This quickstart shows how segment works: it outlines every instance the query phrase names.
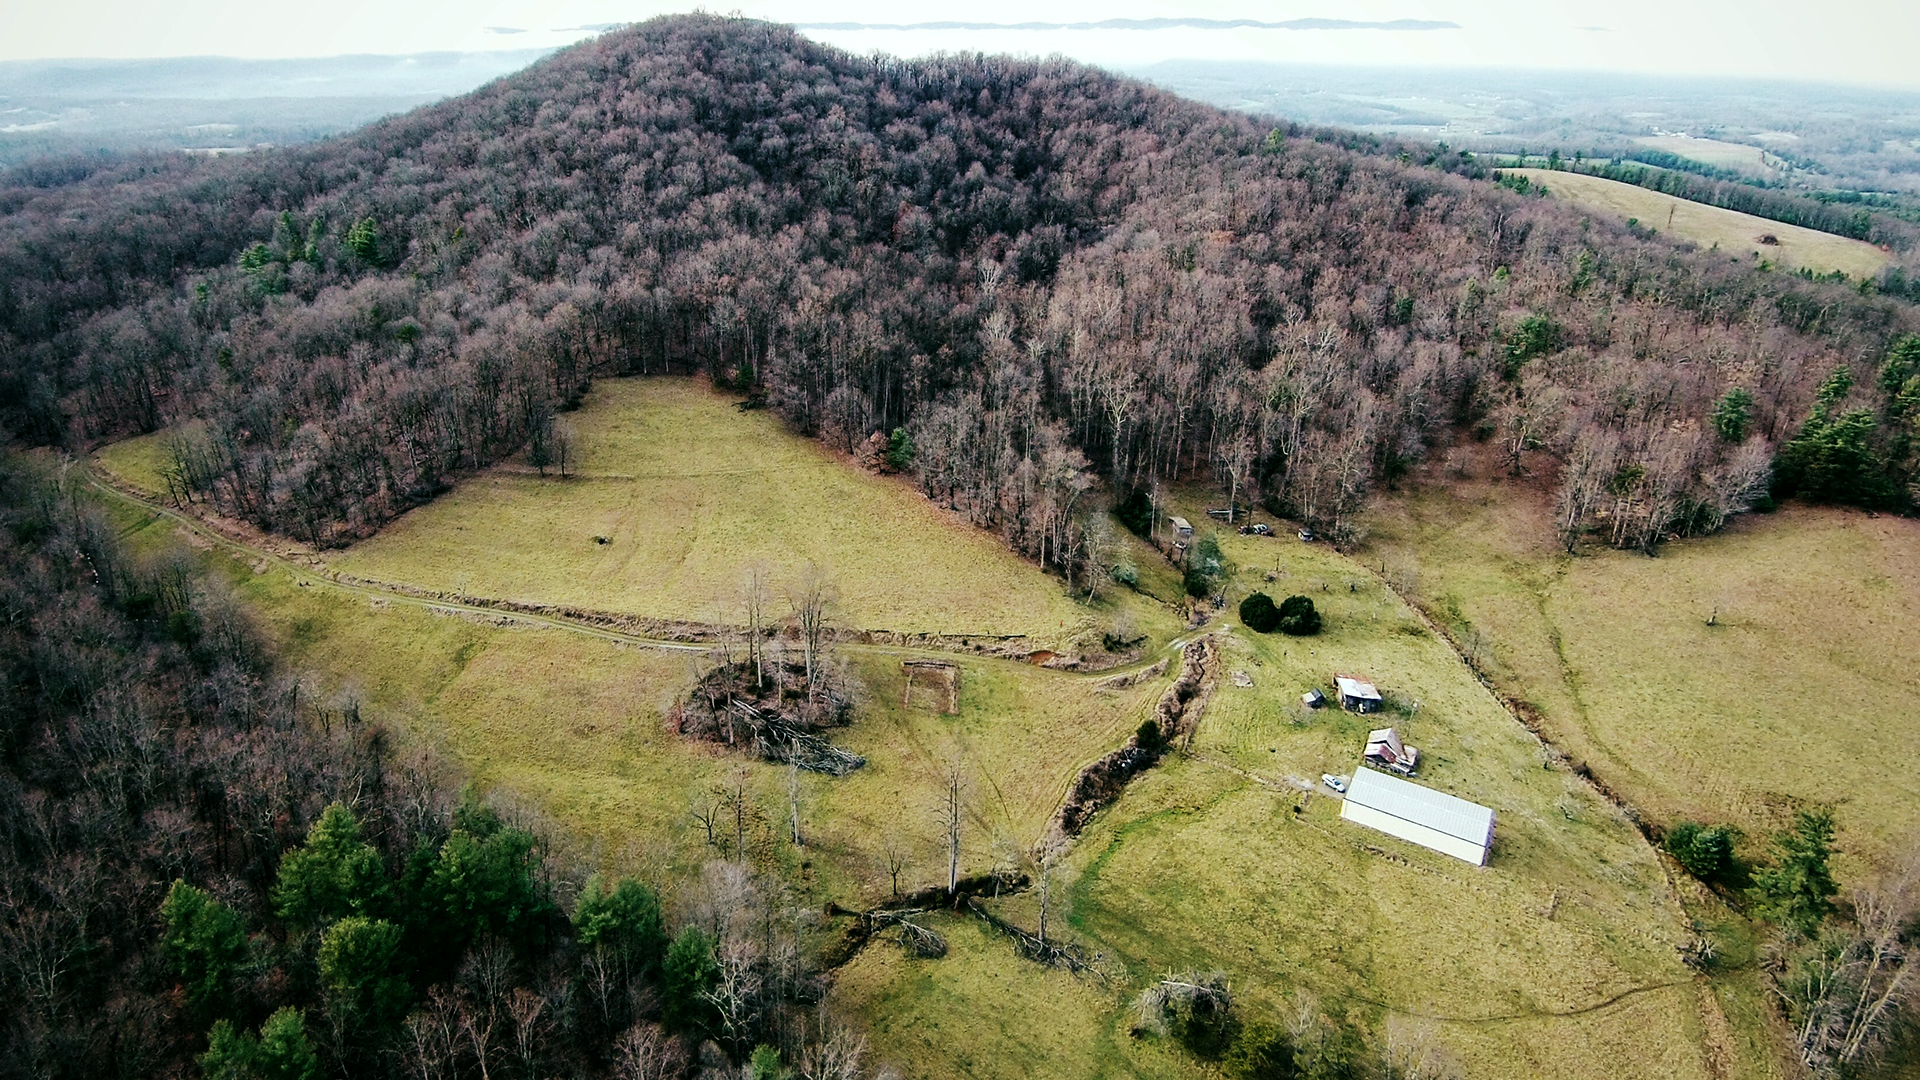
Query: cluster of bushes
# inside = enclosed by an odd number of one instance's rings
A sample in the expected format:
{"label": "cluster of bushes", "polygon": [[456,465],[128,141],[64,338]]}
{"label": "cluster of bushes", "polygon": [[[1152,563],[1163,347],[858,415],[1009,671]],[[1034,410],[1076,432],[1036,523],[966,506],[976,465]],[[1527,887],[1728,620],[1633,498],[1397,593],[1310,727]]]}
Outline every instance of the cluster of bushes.
{"label": "cluster of bushes", "polygon": [[1276,630],[1293,636],[1310,636],[1319,632],[1323,619],[1310,598],[1300,595],[1289,596],[1277,606],[1266,593],[1256,592],[1244,599],[1238,608],[1242,624],[1259,633],[1272,633]]}
{"label": "cluster of bushes", "polygon": [[1225,974],[1216,972],[1178,974],[1149,987],[1136,999],[1133,1035],[1168,1038],[1233,1080],[1359,1080],[1376,1077],[1392,1080],[1414,1076],[1445,1080],[1459,1075],[1443,1051],[1427,1042],[1373,1054],[1355,1026],[1326,1017],[1309,995],[1299,994],[1290,1022],[1283,1026],[1262,1020],[1242,1021]]}
{"label": "cluster of bushes", "polygon": [[1771,837],[1768,860],[1751,868],[1740,865],[1733,848],[1740,834],[1733,826],[1680,822],[1667,829],[1660,844],[1688,873],[1704,883],[1733,887],[1745,885],[1744,896],[1754,914],[1800,935],[1813,935],[1834,909],[1833,898],[1839,891],[1829,865],[1836,828],[1829,810],[1804,810],[1797,812],[1791,826]]}
{"label": "cluster of bushes", "polygon": [[1662,839],[1662,846],[1691,875],[1704,883],[1713,884],[1725,881],[1734,868],[1733,842],[1737,834],[1731,826],[1702,825],[1692,822],[1680,822],[1668,829]]}
{"label": "cluster of bushes", "polygon": [[1215,535],[1209,532],[1201,535],[1188,549],[1183,576],[1183,585],[1188,595],[1197,599],[1215,595],[1235,571],[1233,564],[1226,558]]}

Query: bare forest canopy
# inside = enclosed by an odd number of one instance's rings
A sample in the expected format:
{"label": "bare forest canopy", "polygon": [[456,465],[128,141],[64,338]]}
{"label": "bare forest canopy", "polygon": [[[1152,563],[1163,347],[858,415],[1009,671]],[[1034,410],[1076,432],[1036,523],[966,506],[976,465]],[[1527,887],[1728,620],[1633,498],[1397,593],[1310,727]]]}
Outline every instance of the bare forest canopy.
{"label": "bare forest canopy", "polygon": [[1897,507],[1911,503],[1913,405],[1888,351],[1920,318],[1906,302],[1699,253],[1479,179],[1480,165],[1450,151],[1248,118],[1069,62],[962,56],[910,62],[845,54],[764,22],[693,15],[659,19],[571,48],[480,90],[325,143],[222,160],[160,160],[15,171],[0,194],[0,405],[17,436],[76,447],[172,424],[178,493],[322,545],[360,537],[468,471],[521,451],[550,460],[562,413],[601,375],[699,371],[769,403],[799,430],[853,450],[880,430],[931,497],[1003,532],[1018,550],[1068,571],[1087,548],[1072,535],[1099,478],[1119,490],[1207,474],[1341,538],[1371,488],[1463,438],[1497,441],[1515,470],[1570,455],[1563,531],[1644,547],[1675,531],[1709,529],[1768,493],[1775,449],[1808,432],[1789,474],[1791,491]]}

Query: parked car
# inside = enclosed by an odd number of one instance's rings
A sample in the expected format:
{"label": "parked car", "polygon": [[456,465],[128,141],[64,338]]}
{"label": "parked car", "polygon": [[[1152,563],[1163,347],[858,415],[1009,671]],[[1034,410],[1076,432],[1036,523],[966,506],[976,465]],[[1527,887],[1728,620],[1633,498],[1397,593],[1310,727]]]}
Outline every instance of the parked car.
{"label": "parked car", "polygon": [[1323,784],[1335,792],[1343,794],[1347,791],[1348,781],[1346,777],[1329,774],[1323,774],[1321,779]]}
{"label": "parked car", "polygon": [[1315,540],[1315,535],[1313,531],[1309,529],[1301,529],[1298,534],[1299,539],[1304,542],[1311,542]]}
{"label": "parked car", "polygon": [[1272,531],[1269,525],[1262,523],[1242,526],[1238,530],[1241,535],[1270,536]]}

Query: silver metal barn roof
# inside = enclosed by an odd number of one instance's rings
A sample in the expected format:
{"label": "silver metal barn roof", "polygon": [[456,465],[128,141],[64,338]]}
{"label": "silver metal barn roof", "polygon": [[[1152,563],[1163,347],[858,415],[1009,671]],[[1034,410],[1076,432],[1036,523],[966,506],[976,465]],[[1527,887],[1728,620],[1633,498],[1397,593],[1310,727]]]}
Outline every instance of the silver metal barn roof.
{"label": "silver metal barn roof", "polygon": [[1365,768],[1355,772],[1341,810],[1342,817],[1477,865],[1484,865],[1491,842],[1495,816],[1493,810],[1454,796]]}

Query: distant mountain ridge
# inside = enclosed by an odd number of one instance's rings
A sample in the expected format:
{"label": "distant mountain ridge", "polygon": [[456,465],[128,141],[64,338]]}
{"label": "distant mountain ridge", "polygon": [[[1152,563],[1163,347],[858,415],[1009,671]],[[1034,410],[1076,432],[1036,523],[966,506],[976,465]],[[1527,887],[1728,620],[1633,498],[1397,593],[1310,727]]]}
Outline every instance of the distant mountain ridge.
{"label": "distant mountain ridge", "polygon": [[1370,21],[1323,18],[1306,18],[1278,21],[1247,19],[1215,19],[1188,17],[1142,19],[1115,18],[1095,21],[1061,22],[1028,21],[1022,22],[1005,22],[950,20],[907,23],[819,22],[795,24],[796,30],[856,30],[917,31],[958,30],[1005,30],[1026,31],[1049,30],[1160,30],[1179,28],[1211,30],[1248,29],[1289,30],[1362,30],[1417,31],[1461,29],[1460,24],[1450,21],[1405,19]]}

